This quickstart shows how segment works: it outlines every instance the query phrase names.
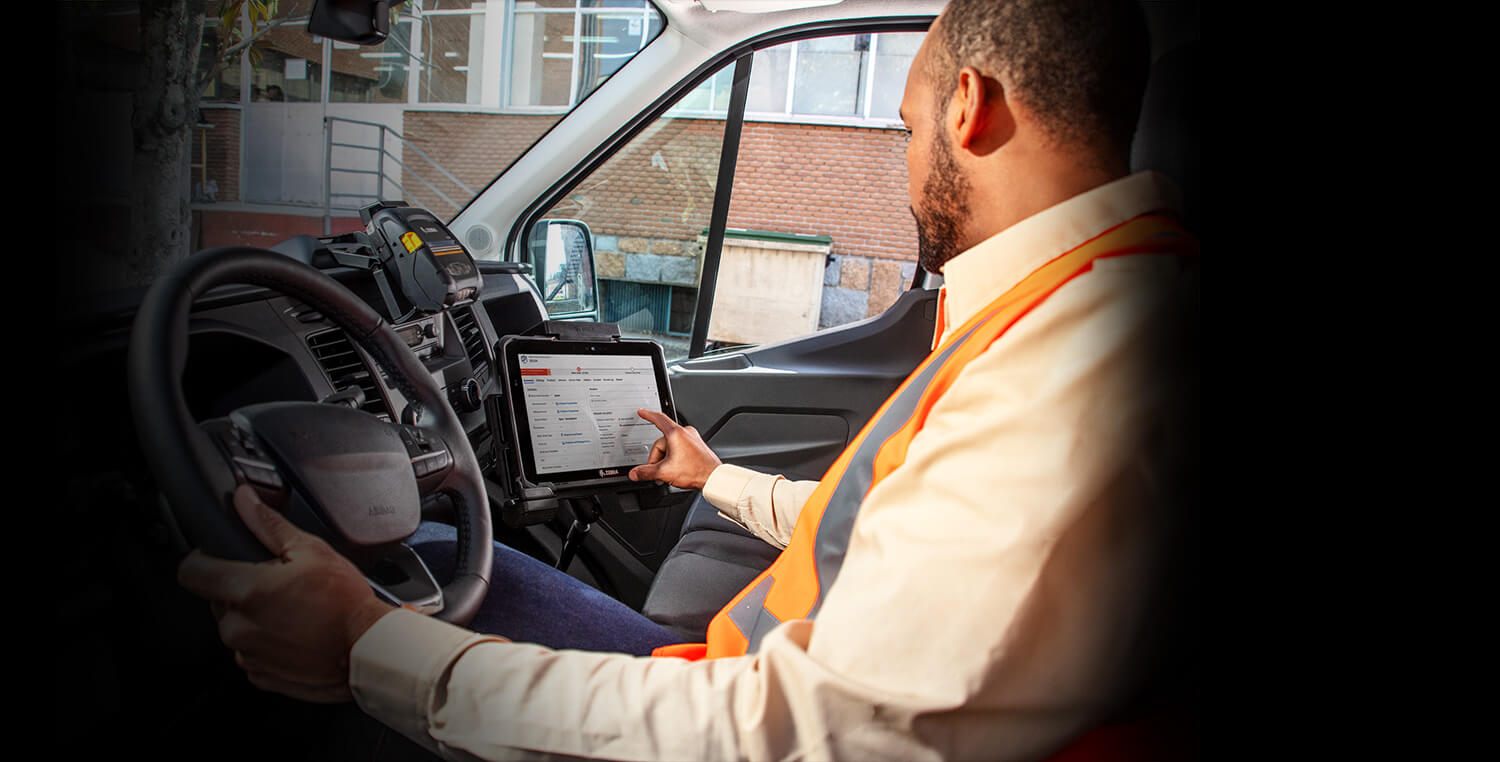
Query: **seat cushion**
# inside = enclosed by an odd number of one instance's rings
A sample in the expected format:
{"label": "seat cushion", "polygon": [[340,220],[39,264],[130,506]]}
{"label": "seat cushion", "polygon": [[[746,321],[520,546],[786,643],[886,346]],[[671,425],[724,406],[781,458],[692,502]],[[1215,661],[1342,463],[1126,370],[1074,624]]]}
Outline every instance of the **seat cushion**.
{"label": "seat cushion", "polygon": [[641,612],[646,616],[675,632],[689,642],[704,642],[709,621],[723,606],[776,559],[780,551],[733,522],[718,515],[718,510],[699,496],[685,518],[681,537],[658,571]]}

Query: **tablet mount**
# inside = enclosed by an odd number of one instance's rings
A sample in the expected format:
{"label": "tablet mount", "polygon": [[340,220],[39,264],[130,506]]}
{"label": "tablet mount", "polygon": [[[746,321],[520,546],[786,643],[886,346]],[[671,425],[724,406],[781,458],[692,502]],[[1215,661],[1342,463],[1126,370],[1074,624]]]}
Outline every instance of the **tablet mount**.
{"label": "tablet mount", "polygon": [[[505,394],[490,394],[484,401],[484,410],[494,444],[494,476],[505,488],[504,498],[497,500],[500,518],[507,526],[515,528],[548,522],[558,517],[560,508],[565,504],[573,518],[565,536],[556,568],[566,570],[593,524],[599,520],[605,509],[629,511],[656,509],[675,502],[671,497],[688,491],[654,481],[634,482],[617,478],[561,483],[529,480],[523,467],[508,387]],[[532,339],[549,339],[561,342],[622,342],[618,324],[589,322],[547,320],[522,336]],[[509,337],[504,337],[497,345],[496,357],[504,357],[500,348]]]}

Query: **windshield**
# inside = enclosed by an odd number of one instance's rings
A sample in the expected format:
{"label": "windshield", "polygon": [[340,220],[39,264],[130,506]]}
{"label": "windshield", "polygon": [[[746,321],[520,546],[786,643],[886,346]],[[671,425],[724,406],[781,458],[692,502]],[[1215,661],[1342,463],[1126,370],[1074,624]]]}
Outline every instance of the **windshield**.
{"label": "windshield", "polygon": [[[95,260],[88,278],[105,287],[148,282],[163,266],[198,249],[233,245],[270,246],[294,236],[346,233],[362,228],[357,210],[375,200],[403,200],[449,220],[518,156],[661,32],[664,19],[648,0],[408,0],[392,12],[388,39],[376,46],[357,46],[310,35],[306,28],[314,0],[224,0],[188,6],[187,20],[142,15],[136,2],[59,3],[59,120],[69,152],[57,191],[75,205],[82,194],[98,227],[73,234]],[[181,227],[165,220],[186,206],[191,221]]]}

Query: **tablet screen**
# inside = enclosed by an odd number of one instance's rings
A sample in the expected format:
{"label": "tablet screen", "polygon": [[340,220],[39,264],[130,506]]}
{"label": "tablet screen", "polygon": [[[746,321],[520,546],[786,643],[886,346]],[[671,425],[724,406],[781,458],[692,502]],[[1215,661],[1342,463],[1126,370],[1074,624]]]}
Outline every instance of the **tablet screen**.
{"label": "tablet screen", "polygon": [[524,352],[517,354],[519,379],[528,425],[531,449],[537,475],[635,466],[646,462],[651,446],[660,435],[658,428],[637,416],[637,409],[660,409],[661,401],[652,357],[637,355],[549,354]]}

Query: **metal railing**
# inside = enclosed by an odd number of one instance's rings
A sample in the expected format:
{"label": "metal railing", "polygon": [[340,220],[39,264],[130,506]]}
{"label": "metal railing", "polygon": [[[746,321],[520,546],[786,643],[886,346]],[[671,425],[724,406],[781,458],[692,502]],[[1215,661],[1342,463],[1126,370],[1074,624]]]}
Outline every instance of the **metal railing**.
{"label": "metal railing", "polygon": [[[404,162],[387,148],[387,135],[394,136],[404,151],[411,150],[471,199],[477,192],[456,177],[399,132],[381,123],[329,116],[324,118],[325,145],[323,234],[328,235],[331,230],[332,211],[356,211],[374,201],[384,198],[406,198],[407,192],[400,180],[386,174],[387,161],[399,169],[401,179],[414,179],[451,207],[454,213],[462,209],[468,198],[462,202],[456,201],[426,178],[416,172],[415,168]],[[345,193],[332,191],[334,173],[375,176],[377,180],[375,193]],[[334,166],[334,151],[336,147],[375,152],[375,169],[339,167]],[[342,123],[377,128],[377,138],[373,145],[358,143],[336,142],[334,132],[337,123]],[[351,206],[335,205],[334,198],[354,198],[362,201]],[[385,191],[389,183],[398,192],[393,196],[386,196]]]}

